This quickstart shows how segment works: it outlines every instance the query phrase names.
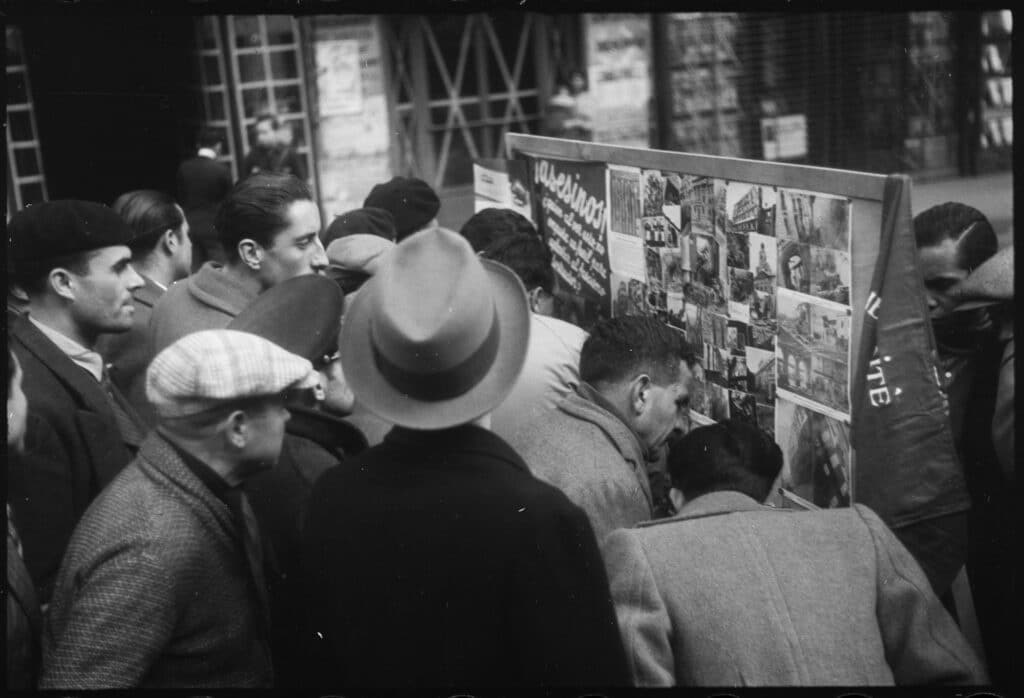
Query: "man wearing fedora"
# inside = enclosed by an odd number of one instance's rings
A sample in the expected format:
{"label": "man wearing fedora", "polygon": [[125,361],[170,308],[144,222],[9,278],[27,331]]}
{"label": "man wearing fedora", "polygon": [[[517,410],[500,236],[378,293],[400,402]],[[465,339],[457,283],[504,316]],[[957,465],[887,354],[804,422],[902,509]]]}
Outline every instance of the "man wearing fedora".
{"label": "man wearing fedora", "polygon": [[689,393],[694,361],[679,333],[654,317],[623,317],[597,322],[582,346],[579,369],[581,386],[560,401],[555,408],[522,427],[510,441],[536,476],[557,486],[587,513],[600,542],[613,529],[628,527],[653,517],[654,504],[647,464],[655,461],[669,438],[688,430]]}
{"label": "man wearing fedora", "polygon": [[268,688],[273,680],[261,535],[241,485],[278,461],[288,417],[286,393],[312,387],[319,380],[309,361],[251,333],[210,329],[188,335],[158,354],[148,368],[146,390],[160,421],[132,463],[96,499],[78,525],[64,558],[44,630],[41,688],[71,690],[123,688]]}
{"label": "man wearing fedora", "polygon": [[303,544],[311,623],[312,681],[323,687],[609,685],[629,681],[600,553],[585,514],[556,489],[533,478],[515,451],[487,429],[489,412],[507,395],[521,370],[529,337],[529,311],[523,286],[509,269],[477,257],[464,237],[441,229],[420,232],[397,245],[384,267],[364,285],[348,313],[341,334],[341,361],[357,399],[395,426],[383,442],[324,474],[314,487]]}
{"label": "man wearing fedora", "polygon": [[319,374],[319,389],[294,393],[287,404],[291,417],[287,424],[281,454],[276,467],[260,472],[246,482],[245,489],[262,532],[272,551],[268,573],[272,622],[272,642],[277,686],[294,686],[300,679],[301,641],[304,613],[300,560],[301,531],[313,483],[330,468],[367,448],[365,436],[344,418],[352,411],[354,396],[346,383],[337,349],[344,295],[336,283],[323,275],[306,275],[289,279],[264,292],[229,324],[227,328],[252,333],[310,361]]}
{"label": "man wearing fedora", "polygon": [[30,405],[23,456],[8,474],[9,497],[21,534],[26,564],[37,587],[41,603],[47,603],[63,552],[74,526],[90,502],[132,458],[147,428],[108,376],[107,367],[96,346],[101,333],[130,331],[133,323],[133,294],[144,282],[130,265],[132,232],[118,214],[102,204],[73,200],[60,200],[33,205],[14,214],[8,224],[11,279],[27,294],[27,312],[10,325],[10,344],[24,372],[24,390]]}
{"label": "man wearing fedora", "polygon": [[154,307],[150,327],[152,351],[154,355],[183,335],[203,329],[223,328],[264,290],[295,276],[320,273],[327,267],[327,258],[319,237],[321,230],[320,212],[306,183],[291,175],[260,172],[237,183],[218,209],[215,225],[227,258],[225,265],[208,262],[189,278],[169,288]]}

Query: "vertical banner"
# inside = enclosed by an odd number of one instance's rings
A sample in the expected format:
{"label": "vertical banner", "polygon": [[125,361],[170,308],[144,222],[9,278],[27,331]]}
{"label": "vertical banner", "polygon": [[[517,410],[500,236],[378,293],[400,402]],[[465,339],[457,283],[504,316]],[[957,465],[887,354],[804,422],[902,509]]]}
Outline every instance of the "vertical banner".
{"label": "vertical banner", "polygon": [[556,313],[560,318],[587,329],[600,317],[607,317],[610,313],[610,275],[606,229],[607,213],[605,164],[536,158],[533,163],[533,179],[535,196],[538,203],[540,229],[549,245],[558,282]]}
{"label": "vertical banner", "polygon": [[586,34],[589,94],[576,97],[581,109],[590,113],[594,142],[646,148],[650,146],[649,133],[650,128],[649,105],[652,92],[650,75],[651,53],[650,15],[636,14],[589,14],[584,16]]}

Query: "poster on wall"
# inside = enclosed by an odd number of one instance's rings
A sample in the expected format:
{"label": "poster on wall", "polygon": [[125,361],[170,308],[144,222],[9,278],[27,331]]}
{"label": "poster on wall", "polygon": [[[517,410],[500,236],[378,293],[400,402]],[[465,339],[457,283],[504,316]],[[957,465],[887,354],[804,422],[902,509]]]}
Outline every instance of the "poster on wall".
{"label": "poster on wall", "polygon": [[321,117],[339,114],[354,114],[362,111],[362,88],[359,41],[347,40],[320,41],[316,45],[317,84],[319,109]]}
{"label": "poster on wall", "polygon": [[534,195],[538,205],[539,227],[552,253],[552,263],[557,279],[556,316],[586,329],[601,317],[610,316],[612,307],[611,272],[609,264],[607,228],[606,169],[604,164],[542,158],[534,158],[532,164]]}
{"label": "poster on wall", "polygon": [[649,105],[651,94],[650,66],[651,62],[651,35],[649,14],[611,14],[585,14],[584,18],[587,52],[587,77],[588,89],[583,98],[577,97],[577,102],[590,113],[593,130],[593,141],[626,146],[649,147]]}

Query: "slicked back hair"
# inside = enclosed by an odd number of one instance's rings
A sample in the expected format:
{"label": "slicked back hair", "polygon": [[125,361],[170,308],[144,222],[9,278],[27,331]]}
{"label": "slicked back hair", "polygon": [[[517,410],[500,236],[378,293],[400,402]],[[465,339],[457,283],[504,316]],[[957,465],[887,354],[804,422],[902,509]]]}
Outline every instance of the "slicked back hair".
{"label": "slicked back hair", "polygon": [[958,240],[958,266],[969,272],[995,254],[998,249],[998,239],[988,219],[977,209],[958,202],[947,202],[932,207],[918,214],[913,220],[914,233],[918,248],[937,246],[947,239]]}
{"label": "slicked back hair", "polygon": [[667,385],[678,380],[680,360],[684,360],[692,369],[695,359],[682,335],[656,318],[639,316],[630,316],[602,320],[594,325],[582,348],[579,367],[581,380],[594,385],[615,384],[646,372],[656,384]]}
{"label": "slicked back hair", "polygon": [[505,208],[489,207],[481,210],[469,218],[459,231],[461,235],[467,239],[475,252],[479,253],[485,250],[498,240],[505,237],[520,234],[525,234],[540,237],[536,228],[530,220],[513,210]]}
{"label": "slicked back hair", "polygon": [[162,192],[154,190],[137,190],[123,194],[116,199],[112,207],[125,221],[133,231],[133,239],[129,246],[135,258],[144,257],[152,251],[167,229],[179,230],[186,220],[173,198]]}
{"label": "slicked back hair", "polygon": [[538,287],[549,294],[553,293],[555,281],[551,253],[543,241],[536,235],[516,234],[496,240],[482,253],[482,257],[503,264],[513,270],[521,280],[528,291]]}
{"label": "slicked back hair", "polygon": [[681,491],[687,500],[715,491],[736,491],[747,495],[759,502],[764,502],[770,494],[772,485],[782,469],[783,457],[781,449],[765,432],[750,424],[736,420],[725,420],[716,424],[696,428],[670,444],[667,461],[672,485]]}
{"label": "slicked back hair", "polygon": [[274,237],[289,224],[288,214],[290,206],[297,201],[314,200],[311,191],[306,183],[291,174],[267,173],[257,173],[238,182],[219,207],[215,220],[215,228],[229,261],[238,260],[238,243],[244,239],[251,239],[264,247],[271,247]]}

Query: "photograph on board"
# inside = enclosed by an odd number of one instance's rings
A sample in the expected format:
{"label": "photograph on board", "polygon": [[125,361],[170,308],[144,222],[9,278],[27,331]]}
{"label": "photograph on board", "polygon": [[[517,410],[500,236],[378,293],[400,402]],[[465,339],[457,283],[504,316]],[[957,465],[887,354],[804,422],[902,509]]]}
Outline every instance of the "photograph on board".
{"label": "photograph on board", "polygon": [[660,292],[664,290],[663,277],[660,250],[654,247],[645,247],[645,261],[647,276],[648,293],[653,292]]}
{"label": "photograph on board", "polygon": [[823,194],[785,189],[779,189],[777,197],[776,216],[776,236],[783,239],[845,251],[849,251],[851,217],[850,212],[851,205],[848,199]]}
{"label": "photograph on board", "polygon": [[725,204],[726,231],[732,233],[748,233],[757,232],[759,228],[759,218],[761,210],[761,186],[747,183],[730,181],[726,183]]}
{"label": "photograph on board", "polygon": [[703,341],[702,320],[702,308],[698,305],[687,301],[684,302],[684,312],[686,331],[686,341],[692,347],[697,347]]}
{"label": "photograph on board", "polygon": [[758,403],[756,404],[757,426],[767,433],[774,441],[775,438],[775,409],[774,404],[769,405]]}
{"label": "photograph on board", "polygon": [[680,230],[685,234],[694,234],[698,233],[710,235],[714,233],[714,181],[711,177],[681,174],[679,178],[680,188],[681,220]]}
{"label": "photograph on board", "polygon": [[642,280],[623,276],[612,271],[611,276],[611,285],[614,295],[612,306],[612,316],[617,317],[645,315],[645,307],[646,285]]}
{"label": "photograph on board", "polygon": [[726,290],[728,281],[724,277],[728,276],[722,259],[723,253],[719,241],[712,235],[697,234],[693,236],[694,251],[691,256],[692,276],[693,281],[707,289],[709,296],[709,307],[721,313],[727,313],[727,305]]}
{"label": "photograph on board", "polygon": [[664,173],[665,180],[662,211],[663,214],[676,234],[680,233],[683,229],[682,214],[682,185],[681,178],[678,174],[670,173]]}
{"label": "photograph on board", "polygon": [[759,287],[765,290],[775,286],[778,265],[777,242],[775,238],[762,235],[755,233],[748,235],[749,252],[749,262],[748,267],[754,275],[756,280],[761,280]]}
{"label": "photograph on board", "polygon": [[734,353],[730,354],[729,363],[729,377],[728,384],[730,389],[743,391],[745,392],[749,390],[749,378],[745,352],[739,353]]}
{"label": "photograph on board", "polygon": [[729,410],[731,419],[737,419],[756,426],[757,422],[756,415],[756,404],[752,394],[738,390],[729,390]]}
{"label": "photograph on board", "polygon": [[609,211],[608,216],[609,232],[617,234],[641,238],[642,232],[640,223],[641,213],[641,171],[637,168],[620,167],[609,165],[607,170]]}
{"label": "photograph on board", "polygon": [[661,172],[657,170],[642,170],[642,181],[643,200],[642,213],[643,217],[663,216],[663,211],[665,188],[665,180]]}
{"label": "photograph on board", "polygon": [[736,320],[728,320],[726,330],[726,347],[729,351],[736,352],[741,352],[746,348],[747,328],[746,324]]}
{"label": "photograph on board", "polygon": [[845,305],[850,305],[851,264],[848,252],[810,245],[810,294],[823,299]]}
{"label": "photograph on board", "polygon": [[645,244],[650,246],[659,247],[667,245],[677,245],[678,241],[674,233],[670,232],[671,227],[663,215],[660,215],[641,218]]}
{"label": "photograph on board", "polygon": [[685,333],[687,329],[683,295],[669,291],[666,295],[666,314],[665,321],[671,326]]}
{"label": "photograph on board", "polygon": [[821,508],[843,507],[850,505],[851,451],[848,424],[781,397],[775,403],[775,439],[783,451],[784,463],[780,486]]}
{"label": "photograph on board", "polygon": [[685,274],[683,269],[681,256],[678,247],[671,246],[658,249],[661,259],[661,267],[663,278],[663,286],[668,293],[674,293],[682,295],[684,292]]}
{"label": "photograph on board", "polygon": [[776,236],[776,226],[775,226],[777,202],[777,195],[778,191],[776,187],[766,186],[762,186],[760,192],[760,207],[758,219],[758,228],[757,232],[761,235],[772,237]]}
{"label": "photograph on board", "polygon": [[763,404],[771,404],[775,401],[776,381],[776,359],[775,352],[758,348],[751,346],[747,346],[745,351],[746,355],[746,367],[749,374],[748,389],[755,397],[756,402]]}
{"label": "photograph on board", "polygon": [[731,267],[740,268],[747,268],[750,263],[750,245],[747,233],[733,233],[731,232],[727,234],[727,265]]}
{"label": "photograph on board", "polygon": [[730,407],[729,392],[727,388],[721,385],[714,383],[709,380],[707,384],[707,392],[710,410],[708,416],[715,421],[722,421],[730,418]]}
{"label": "photograph on board", "polygon": [[[761,349],[773,351],[776,343],[776,338],[777,330],[773,315],[771,321],[766,321],[762,319],[754,317],[753,312],[754,309],[752,305],[751,310],[751,322],[747,325],[748,329],[747,345]],[[770,294],[765,300],[770,300],[774,298],[774,294]]]}
{"label": "photograph on board", "polygon": [[776,278],[778,287],[804,293],[810,293],[810,282],[808,270],[810,253],[808,245],[791,241],[783,241],[778,244],[778,274]]}
{"label": "photograph on board", "polygon": [[777,319],[779,326],[779,343],[798,347],[834,360],[849,363],[849,357],[851,322],[851,313],[849,308],[794,293],[780,288],[777,294]]}
{"label": "photograph on board", "polygon": [[730,295],[729,300],[734,303],[742,305],[749,308],[754,291],[754,275],[749,269],[743,268],[736,268],[730,267],[728,270]]}
{"label": "photograph on board", "polygon": [[704,335],[704,342],[709,345],[722,348],[726,348],[726,340],[728,321],[727,317],[703,307],[702,312],[702,327]]}

